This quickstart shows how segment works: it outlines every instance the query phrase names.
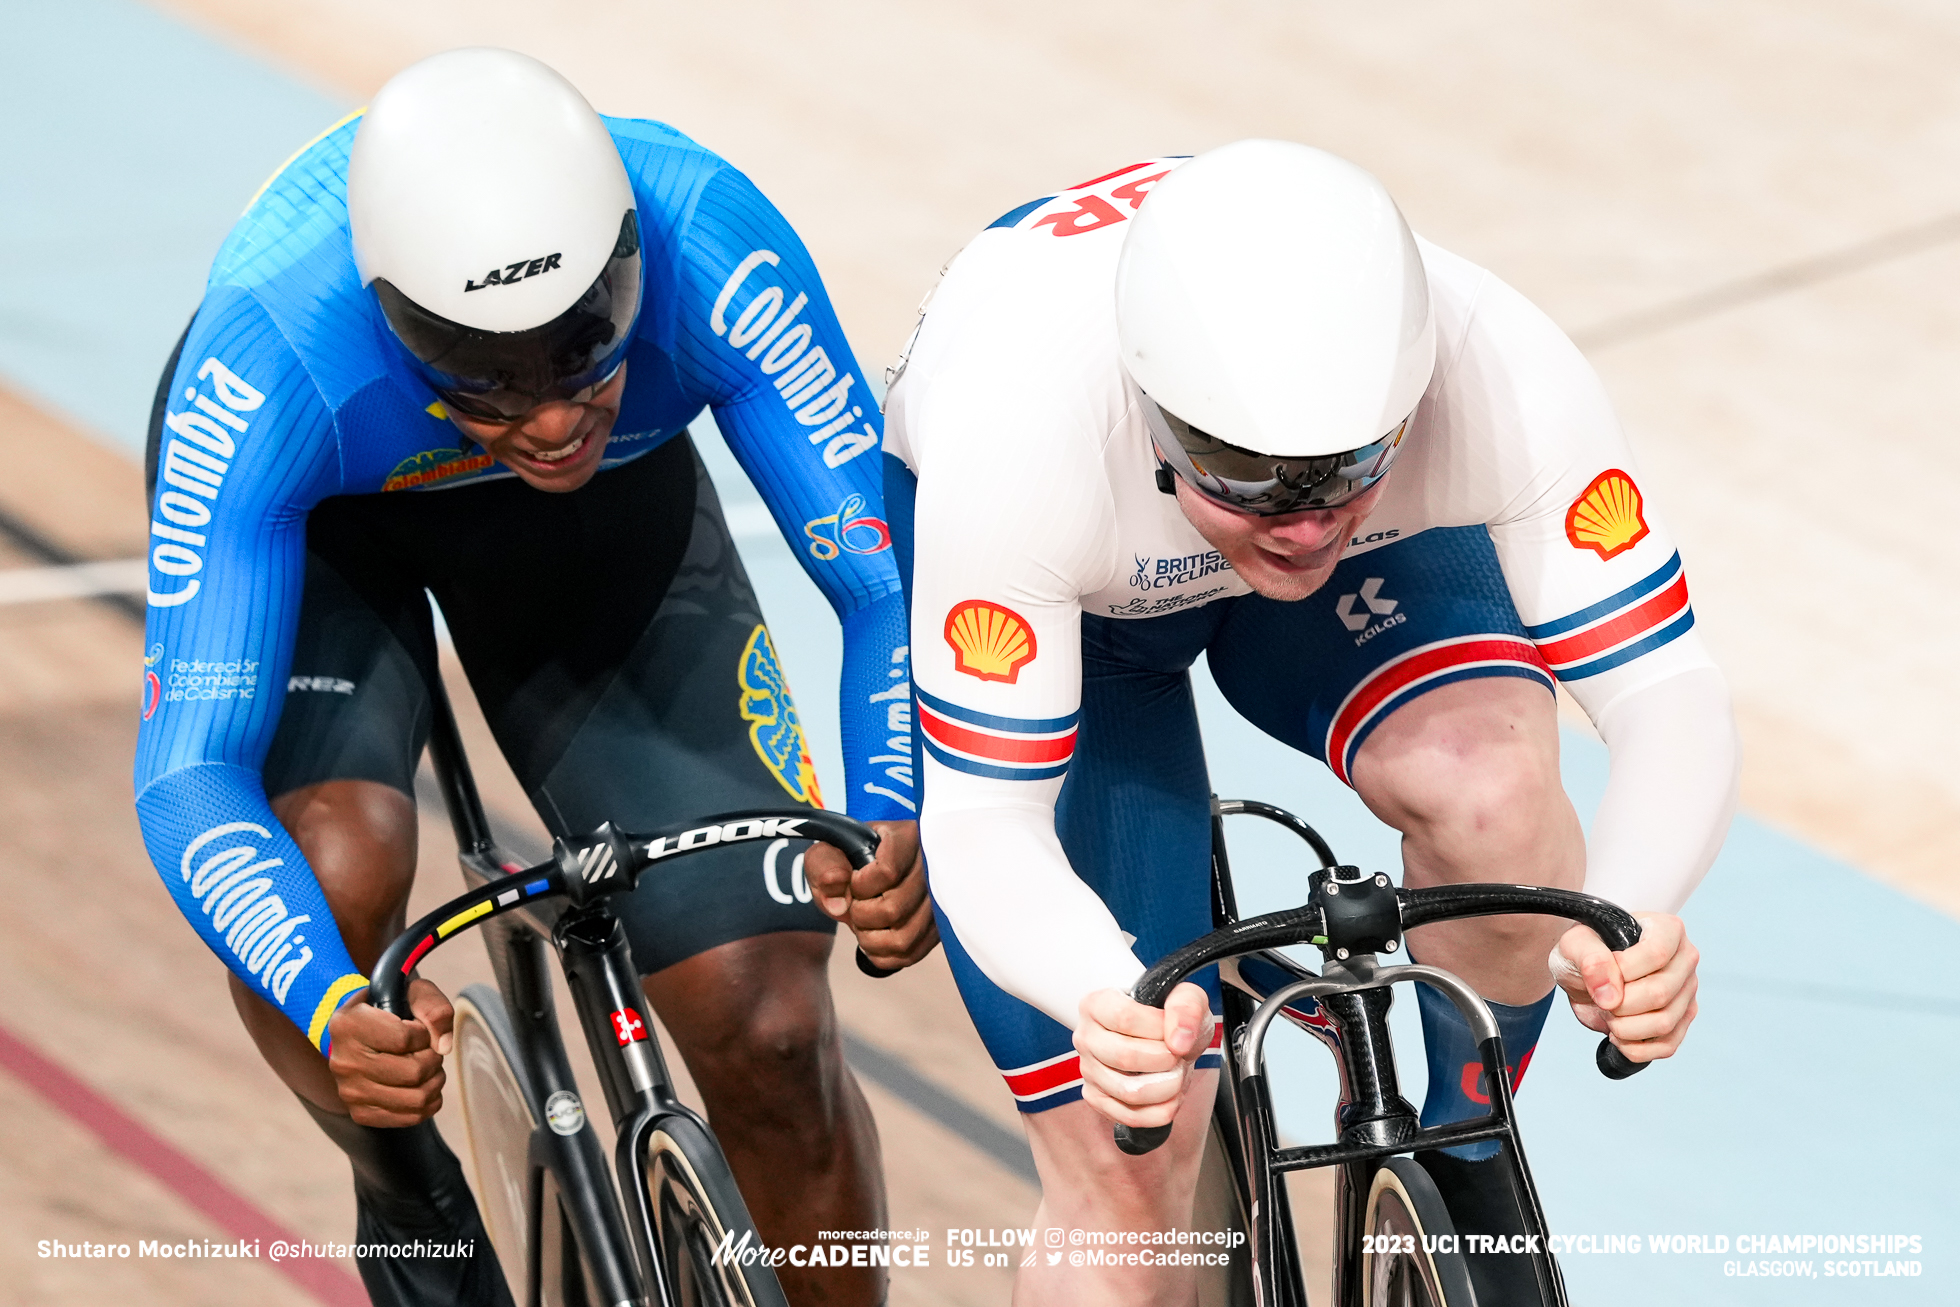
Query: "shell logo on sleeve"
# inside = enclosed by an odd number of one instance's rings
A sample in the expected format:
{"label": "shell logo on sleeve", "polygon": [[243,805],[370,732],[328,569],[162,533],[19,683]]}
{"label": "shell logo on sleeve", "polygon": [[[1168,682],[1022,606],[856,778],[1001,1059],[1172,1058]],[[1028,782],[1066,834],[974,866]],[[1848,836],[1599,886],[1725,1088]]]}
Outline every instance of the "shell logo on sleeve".
{"label": "shell logo on sleeve", "polygon": [[1566,516],[1565,529],[1568,540],[1576,549],[1592,549],[1603,560],[1610,559],[1633,547],[1648,535],[1650,529],[1644,519],[1642,495],[1629,475],[1618,469],[1608,469],[1593,480],[1574,501]]}
{"label": "shell logo on sleeve", "polygon": [[983,680],[1015,683],[1021,667],[1037,656],[1036,638],[1028,622],[1013,610],[982,600],[966,600],[952,607],[944,626],[944,637],[956,654],[956,670]]}

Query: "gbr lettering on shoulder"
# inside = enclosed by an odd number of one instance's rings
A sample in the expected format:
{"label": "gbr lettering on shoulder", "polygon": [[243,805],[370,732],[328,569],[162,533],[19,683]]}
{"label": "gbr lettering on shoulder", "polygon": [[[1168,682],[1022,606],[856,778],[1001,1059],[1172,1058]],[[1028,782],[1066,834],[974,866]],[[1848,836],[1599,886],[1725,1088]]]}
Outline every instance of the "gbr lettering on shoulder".
{"label": "gbr lettering on shoulder", "polygon": [[158,490],[150,533],[155,541],[149,559],[156,578],[149,586],[147,600],[152,607],[167,608],[189,603],[201,589],[208,525],[240,441],[247,435],[249,423],[242,415],[260,409],[266,397],[214,357],[208,357],[199,367],[194,378],[209,385],[211,395],[194,385],[182,391],[183,411],[165,411],[163,438],[158,460]]}
{"label": "gbr lettering on shoulder", "polygon": [[[839,376],[837,366],[821,345],[813,345],[814,327],[799,319],[808,304],[808,296],[798,291],[791,300],[787,291],[758,269],[780,265],[781,258],[774,250],[758,249],[746,256],[722,286],[710,315],[710,327],[726,344],[760,365],[799,424],[811,428],[808,438],[811,445],[822,445],[825,466],[836,468],[879,444],[872,422],[864,419],[863,406],[851,403],[850,393],[857,380],[849,371]],[[738,295],[748,294],[732,323],[727,319]]]}

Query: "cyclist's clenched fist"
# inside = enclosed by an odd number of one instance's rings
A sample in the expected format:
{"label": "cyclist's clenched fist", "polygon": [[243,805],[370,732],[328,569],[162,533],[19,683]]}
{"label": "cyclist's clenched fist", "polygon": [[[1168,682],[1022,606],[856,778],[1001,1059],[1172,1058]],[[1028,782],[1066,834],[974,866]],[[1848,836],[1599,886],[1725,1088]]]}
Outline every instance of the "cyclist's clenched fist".
{"label": "cyclist's clenched fist", "polygon": [[428,1119],[440,1109],[446,1076],[441,1061],[453,1046],[453,1007],[437,986],[417,977],[409,982],[407,997],[414,1019],[403,1020],[369,1004],[364,990],[341,1008],[329,1022],[330,1050],[328,1061],[341,1099],[357,1124],[379,1127],[406,1127]]}
{"label": "cyclist's clenched fist", "polygon": [[1640,1064],[1674,1055],[1697,1013],[1699,949],[1688,939],[1681,918],[1667,914],[1636,914],[1643,932],[1638,943],[1621,953],[1613,953],[1590,927],[1573,926],[1561,939],[1548,959],[1553,978],[1567,996],[1576,1017],[1588,1028],[1608,1035],[1630,1060]]}
{"label": "cyclist's clenched fist", "polygon": [[814,843],[805,855],[805,873],[817,906],[830,917],[850,927],[866,957],[885,971],[906,967],[926,957],[939,940],[927,887],[917,822],[870,822],[880,841],[874,861],[854,871],[845,855],[830,845]]}
{"label": "cyclist's clenched fist", "polygon": [[1141,1003],[1114,989],[1097,990],[1083,998],[1073,1042],[1079,1056],[1084,1101],[1113,1122],[1136,1128],[1169,1125],[1179,1109],[1196,1060],[1211,1046],[1214,1025],[1206,992],[1197,985],[1187,982],[1177,985],[1161,1010]]}

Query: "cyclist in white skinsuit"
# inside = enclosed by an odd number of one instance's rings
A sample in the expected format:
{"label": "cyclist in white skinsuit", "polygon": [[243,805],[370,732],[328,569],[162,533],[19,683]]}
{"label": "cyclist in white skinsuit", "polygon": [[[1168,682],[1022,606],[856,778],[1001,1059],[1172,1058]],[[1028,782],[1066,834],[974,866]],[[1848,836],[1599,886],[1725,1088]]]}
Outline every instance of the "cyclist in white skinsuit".
{"label": "cyclist in white skinsuit", "polygon": [[[1126,997],[1145,965],[1208,929],[1208,792],[1185,669],[1202,650],[1228,699],[1264,730],[1325,762],[1403,837],[1408,885],[1495,880],[1587,889],[1643,914],[1643,942],[1615,956],[1589,930],[1531,917],[1475,919],[1415,931],[1412,955],[1463,975],[1493,1004],[1519,1078],[1559,982],[1580,1018],[1640,1062],[1672,1054],[1694,1016],[1696,954],[1675,914],[1712,861],[1733,811],[1738,757],[1726,686],[1695,633],[1680,561],[1592,369],[1547,317],[1489,273],[1410,234],[1379,182],[1350,164],[1299,145],[1246,141],[1188,161],[1153,159],[1013,211],[977,238],[949,265],[887,401],[887,500],[909,584],[925,793],[922,828],[942,933],[971,1013],[1026,1117],[1044,1184],[1041,1224],[1162,1229],[1187,1222],[1206,1114],[1179,1105],[1211,1101],[1216,978],[1180,987],[1161,1014]],[[1571,691],[1610,746],[1612,777],[1588,843],[1558,780],[1554,677]],[[1016,1301],[1178,1301],[1190,1293],[1186,1271],[1041,1267],[1024,1271]],[[1431,1074],[1425,1125],[1481,1113],[1474,1046],[1454,1009],[1421,990]],[[1489,1182],[1485,1145],[1425,1157],[1456,1209],[1473,1209]],[[1116,1152],[1107,1121],[1159,1126],[1176,1116],[1171,1144],[1141,1159]],[[1481,1286],[1502,1293],[1507,1266],[1477,1265]]]}

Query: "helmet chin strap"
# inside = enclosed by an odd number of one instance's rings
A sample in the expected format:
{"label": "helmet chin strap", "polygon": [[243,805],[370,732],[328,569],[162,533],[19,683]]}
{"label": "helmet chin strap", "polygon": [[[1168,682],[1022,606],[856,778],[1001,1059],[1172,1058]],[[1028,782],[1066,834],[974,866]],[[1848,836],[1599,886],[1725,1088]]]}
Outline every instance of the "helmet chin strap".
{"label": "helmet chin strap", "polygon": [[1176,493],[1175,486],[1175,474],[1168,464],[1160,460],[1154,474],[1156,487],[1160,493],[1174,497]]}

